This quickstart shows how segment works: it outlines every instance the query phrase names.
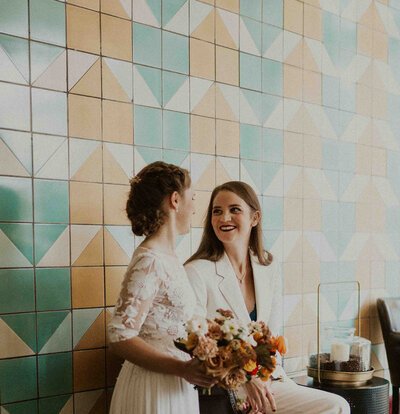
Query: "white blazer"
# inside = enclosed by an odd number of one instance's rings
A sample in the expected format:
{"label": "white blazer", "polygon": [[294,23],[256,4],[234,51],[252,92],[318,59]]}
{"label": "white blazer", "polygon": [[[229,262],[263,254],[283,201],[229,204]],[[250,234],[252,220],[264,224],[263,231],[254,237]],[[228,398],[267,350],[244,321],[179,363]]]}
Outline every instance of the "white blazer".
{"label": "white blazer", "polygon": [[[196,309],[195,313],[204,317],[213,318],[217,315],[216,310],[220,308],[232,311],[237,318],[248,323],[250,319],[233,267],[225,252],[223,257],[217,262],[206,260],[194,260],[187,264],[185,268],[197,299]],[[273,336],[279,335],[282,322],[282,285],[278,261],[274,261],[268,266],[261,265],[256,256],[251,255],[251,259],[255,288],[257,315],[257,320],[265,322],[269,327]],[[285,375],[281,367],[277,367],[273,376]]]}

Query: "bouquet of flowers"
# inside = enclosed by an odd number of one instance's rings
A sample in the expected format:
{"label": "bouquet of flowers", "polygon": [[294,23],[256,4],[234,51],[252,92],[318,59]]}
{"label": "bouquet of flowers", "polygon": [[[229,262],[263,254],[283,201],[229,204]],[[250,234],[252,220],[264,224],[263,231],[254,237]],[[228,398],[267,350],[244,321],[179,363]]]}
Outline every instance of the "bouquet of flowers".
{"label": "bouquet of flowers", "polygon": [[283,354],[287,351],[283,336],[272,337],[269,329],[264,322],[252,322],[245,324],[234,318],[231,311],[218,309],[219,316],[212,320],[196,317],[186,323],[187,338],[175,340],[175,347],[199,359],[204,365],[206,372],[218,380],[217,385],[225,389],[235,390],[241,385],[249,381],[255,376],[264,381],[268,380],[276,365],[276,352]]}

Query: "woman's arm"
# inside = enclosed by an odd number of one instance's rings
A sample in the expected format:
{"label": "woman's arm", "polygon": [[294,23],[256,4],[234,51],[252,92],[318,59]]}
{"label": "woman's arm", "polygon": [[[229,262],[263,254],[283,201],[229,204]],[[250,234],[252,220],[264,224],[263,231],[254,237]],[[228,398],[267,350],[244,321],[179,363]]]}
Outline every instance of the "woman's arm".
{"label": "woman's arm", "polygon": [[215,384],[215,380],[211,377],[205,374],[204,369],[197,360],[183,361],[158,351],[153,347],[138,337],[134,337],[127,340],[110,344],[110,349],[122,358],[151,371],[178,376],[183,378],[193,384],[205,387],[209,387]]}

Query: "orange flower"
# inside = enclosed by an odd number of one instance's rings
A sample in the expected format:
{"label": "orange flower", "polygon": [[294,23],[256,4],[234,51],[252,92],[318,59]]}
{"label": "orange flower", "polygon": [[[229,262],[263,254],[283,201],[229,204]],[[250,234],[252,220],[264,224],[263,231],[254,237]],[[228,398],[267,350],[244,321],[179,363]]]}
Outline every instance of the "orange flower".
{"label": "orange flower", "polygon": [[287,350],[284,337],[282,336],[278,336],[280,337],[271,337],[271,345],[276,349],[277,349],[280,354],[283,355],[287,352]]}
{"label": "orange flower", "polygon": [[198,338],[197,334],[193,333],[191,333],[188,337],[186,344],[186,349],[190,351],[196,347],[198,343]]}
{"label": "orange flower", "polygon": [[261,376],[261,380],[263,381],[267,381],[269,378],[271,374],[271,372],[267,369],[263,367],[261,367],[260,370]]}
{"label": "orange flower", "polygon": [[259,342],[263,337],[263,335],[261,333],[257,332],[253,334],[253,337],[256,342]]}

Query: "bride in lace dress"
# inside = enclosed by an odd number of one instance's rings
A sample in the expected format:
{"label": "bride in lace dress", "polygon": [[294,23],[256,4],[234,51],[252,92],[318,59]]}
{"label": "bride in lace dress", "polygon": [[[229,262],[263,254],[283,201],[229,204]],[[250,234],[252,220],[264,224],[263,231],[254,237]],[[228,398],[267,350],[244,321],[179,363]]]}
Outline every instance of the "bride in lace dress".
{"label": "bride in lace dress", "polygon": [[133,233],[148,236],[135,251],[126,272],[121,291],[108,329],[111,349],[125,359],[115,387],[109,414],[199,414],[197,393],[191,384],[209,387],[214,384],[214,380],[204,374],[197,360],[191,360],[187,355],[175,348],[172,340],[185,335],[184,323],[193,316],[196,299],[187,278],[184,268],[175,255],[174,248],[177,236],[189,232],[191,216],[194,212],[193,203],[193,191],[190,184],[190,178],[187,171],[176,166],[159,162],[155,162],[142,169],[131,182],[131,188],[127,204],[127,213],[132,225]]}

